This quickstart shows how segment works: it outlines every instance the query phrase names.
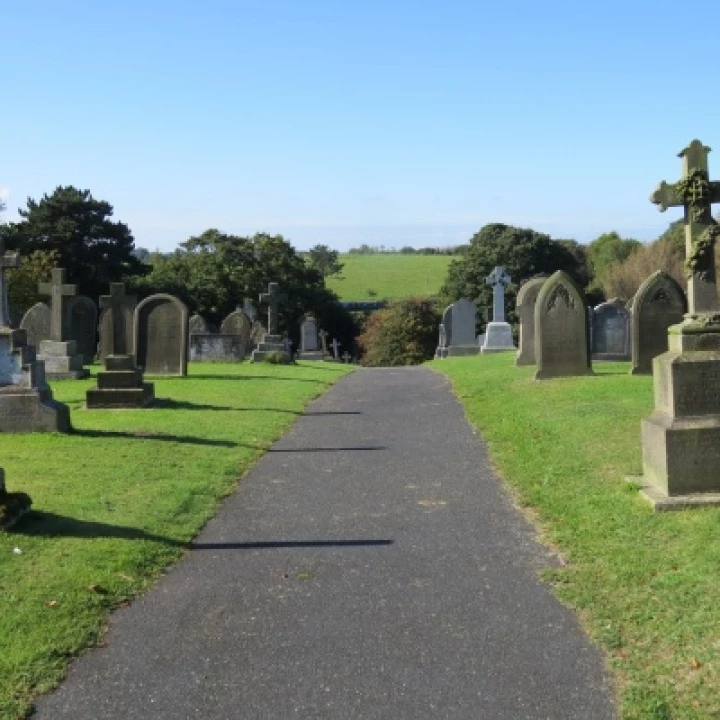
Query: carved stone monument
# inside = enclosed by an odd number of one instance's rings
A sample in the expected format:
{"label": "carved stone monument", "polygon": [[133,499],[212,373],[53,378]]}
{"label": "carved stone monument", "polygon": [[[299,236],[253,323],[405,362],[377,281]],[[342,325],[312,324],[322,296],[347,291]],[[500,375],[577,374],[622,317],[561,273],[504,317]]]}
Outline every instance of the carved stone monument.
{"label": "carved stone monument", "polygon": [[67,406],[54,400],[51,390],[46,381],[44,363],[36,359],[35,348],[27,345],[25,330],[11,329],[10,322],[5,269],[20,267],[20,259],[17,253],[5,253],[3,241],[0,237],[0,432],[66,432],[71,429],[69,411]]}
{"label": "carved stone monument", "polygon": [[479,353],[476,337],[476,306],[468,298],[461,298],[446,308],[443,314],[443,324],[446,335],[447,356],[459,356],[474,355]]}
{"label": "carved stone monument", "polygon": [[600,361],[626,361],[630,359],[630,314],[624,304],[617,297],[596,306],[593,310],[593,314],[591,326],[592,332],[592,359]]}
{"label": "carved stone monument", "polygon": [[562,271],[558,271],[545,281],[538,295],[535,305],[535,351],[537,370],[535,376],[537,380],[559,377],[588,375],[592,373],[589,349],[588,320],[584,296],[582,291],[568,274]]}
{"label": "carved stone monument", "polygon": [[670,207],[683,207],[686,245],[686,269],[688,280],[688,311],[682,323],[669,327],[668,351],[653,359],[655,411],[641,422],[643,454],[643,495],[658,509],[707,504],[720,504],[720,310],[718,306],[714,245],[720,234],[720,228],[711,215],[712,203],[720,203],[720,182],[710,181],[708,167],[709,148],[696,139],[678,155],[683,159],[683,176],[673,185],[662,182],[649,198],[663,211]]}
{"label": "carved stone monument", "polygon": [[27,344],[37,349],[42,341],[50,339],[51,331],[51,311],[48,305],[42,302],[38,302],[26,311],[20,322],[19,328],[26,331]]}
{"label": "carved stone monument", "polygon": [[105,370],[98,373],[96,387],[88,390],[86,394],[86,404],[89,409],[102,408],[138,408],[150,405],[154,398],[154,384],[144,382],[142,370],[137,368],[134,357],[127,352],[128,344],[127,309],[136,307],[136,297],[125,295],[125,287],[123,283],[110,283],[110,295],[100,297],[100,307],[106,312],[105,327],[106,335],[103,341],[107,353],[104,360]]}
{"label": "carved stone monument", "polygon": [[643,282],[634,297],[630,308],[631,316],[631,351],[632,365],[631,374],[652,374],[652,360],[668,350],[668,327],[682,322],[687,306],[685,294],[679,284],[669,275],[662,271],[657,271]]}
{"label": "carved stone monument", "polygon": [[535,305],[539,292],[546,280],[545,276],[530,279],[522,285],[517,295],[516,306],[520,326],[519,335],[519,348],[516,359],[516,365],[534,365],[536,361],[535,352]]}
{"label": "carved stone monument", "polygon": [[335,337],[331,343],[333,360],[336,362],[340,362],[341,361],[339,349],[342,344]]}
{"label": "carved stone monument", "polygon": [[259,298],[261,303],[266,303],[268,307],[268,329],[252,354],[252,362],[262,361],[271,353],[280,353],[279,358],[286,362],[290,362],[291,358],[279,333],[279,308],[280,304],[287,301],[287,296],[279,291],[278,283],[272,282],[268,284],[268,292],[261,294]]}
{"label": "carved stone monument", "polygon": [[242,347],[242,354],[243,358],[251,351],[253,343],[252,338],[252,321],[243,309],[238,308],[229,314],[223,321],[220,328],[220,334],[225,335],[234,336],[238,340]]}
{"label": "carved stone monument", "polygon": [[502,267],[496,266],[493,271],[486,279],[487,284],[493,287],[493,320],[487,323],[484,341],[481,349],[482,353],[509,351],[516,350],[514,345],[511,326],[505,320],[505,313],[504,302],[505,290],[512,280]]}
{"label": "carved stone monument", "polygon": [[172,295],[162,293],[149,296],[137,305],[134,312],[134,323],[136,358],[136,365],[149,375],[187,376],[188,336],[188,310],[184,303]]}
{"label": "carved stone monument", "polygon": [[301,324],[300,331],[300,348],[297,358],[303,360],[322,361],[324,358],[324,352],[319,348],[317,322],[315,318],[312,314],[307,314]]}

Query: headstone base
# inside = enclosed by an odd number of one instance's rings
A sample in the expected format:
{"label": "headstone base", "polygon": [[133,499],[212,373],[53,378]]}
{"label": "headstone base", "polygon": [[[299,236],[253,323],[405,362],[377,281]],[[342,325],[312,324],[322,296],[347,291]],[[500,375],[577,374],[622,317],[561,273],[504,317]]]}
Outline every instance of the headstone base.
{"label": "headstone base", "polygon": [[290,363],[291,359],[288,353],[280,335],[275,335],[265,334],[262,341],[258,344],[256,349],[252,351],[251,362],[261,362],[271,354],[280,353],[282,363]]}
{"label": "headstone base", "polygon": [[50,388],[46,386],[42,388],[24,388],[13,385],[0,387],[0,432],[11,433],[44,432],[69,432],[71,428],[69,409],[66,405],[54,400]]}
{"label": "headstone base", "polygon": [[84,359],[82,354],[77,354],[75,341],[58,342],[54,341],[40,341],[38,360],[45,362],[45,374],[47,379],[82,379],[88,377],[90,373],[83,366]]}
{"label": "headstone base", "polygon": [[640,486],[640,496],[649,503],[655,511],[660,512],[699,507],[720,506],[720,493],[705,493],[670,496],[663,493],[658,487],[646,484],[645,478],[641,476],[626,476],[626,481]]}
{"label": "headstone base", "polygon": [[321,351],[300,351],[297,356],[297,359],[303,360],[314,361],[321,361],[325,360],[327,356]]}
{"label": "headstone base", "polygon": [[669,351],[686,352],[720,350],[720,315],[691,315],[687,314],[683,323],[668,327],[668,347]]}
{"label": "headstone base", "polygon": [[438,347],[436,350],[435,355],[435,359],[443,359],[447,357],[448,355],[448,348],[446,347]]}
{"label": "headstone base", "polygon": [[0,468],[0,530],[6,530],[13,526],[21,517],[29,511],[32,503],[30,496],[21,492],[8,493],[5,486],[4,475],[4,470]]}
{"label": "headstone base", "polygon": [[97,377],[98,385],[94,388],[88,389],[86,393],[86,408],[91,409],[107,409],[142,408],[150,406],[154,399],[154,384],[143,382],[143,372],[135,366],[132,356],[108,356],[105,362],[106,370],[99,372]]}
{"label": "headstone base", "polygon": [[512,328],[509,323],[503,322],[489,322],[487,325],[483,344],[481,348],[482,353],[504,352],[517,350],[513,342]]}

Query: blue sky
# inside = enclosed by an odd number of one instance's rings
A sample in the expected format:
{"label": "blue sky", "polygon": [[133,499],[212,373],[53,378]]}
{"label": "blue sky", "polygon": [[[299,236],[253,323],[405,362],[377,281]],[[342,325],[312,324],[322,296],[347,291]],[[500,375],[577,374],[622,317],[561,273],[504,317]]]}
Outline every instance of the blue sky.
{"label": "blue sky", "polygon": [[602,3],[367,0],[352,2],[321,0],[96,1],[7,0],[0,15],[0,189],[8,207],[4,220],[17,220],[17,208],[62,184],[89,190],[115,207],[115,217],[131,226],[138,246],[166,250],[211,226],[237,234],[281,233],[301,250],[320,242],[342,250],[364,242],[390,247],[458,244],[488,222],[504,222],[586,242],[610,229],[645,240],[654,239],[680,212],[659,213],[647,198],[659,180],[677,180],[681,167],[676,154],[695,136],[717,151],[710,156],[711,173],[720,178],[720,94],[716,89],[717,48],[714,38],[720,25],[720,3],[698,0],[689,9],[676,1],[610,0]]}

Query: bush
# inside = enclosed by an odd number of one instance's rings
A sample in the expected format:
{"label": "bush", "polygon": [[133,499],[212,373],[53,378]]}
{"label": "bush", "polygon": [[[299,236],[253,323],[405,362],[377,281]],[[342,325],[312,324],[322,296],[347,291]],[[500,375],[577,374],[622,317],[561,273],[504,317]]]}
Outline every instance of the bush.
{"label": "bush", "polygon": [[437,342],[440,316],[429,300],[425,298],[412,298],[391,302],[387,307],[372,314],[368,319],[363,334],[357,339],[362,355],[361,364],[365,366],[398,366],[418,364],[433,357]]}

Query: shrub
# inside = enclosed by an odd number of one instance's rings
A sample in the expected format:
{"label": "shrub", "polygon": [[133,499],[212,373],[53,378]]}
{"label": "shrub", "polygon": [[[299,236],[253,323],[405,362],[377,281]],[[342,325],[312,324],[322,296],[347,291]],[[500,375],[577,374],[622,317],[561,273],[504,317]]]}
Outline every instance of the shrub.
{"label": "shrub", "polygon": [[387,307],[372,314],[368,319],[363,333],[357,340],[362,355],[361,362],[363,366],[397,366],[418,364],[433,357],[436,346],[440,316],[427,298],[411,298],[391,302]]}

